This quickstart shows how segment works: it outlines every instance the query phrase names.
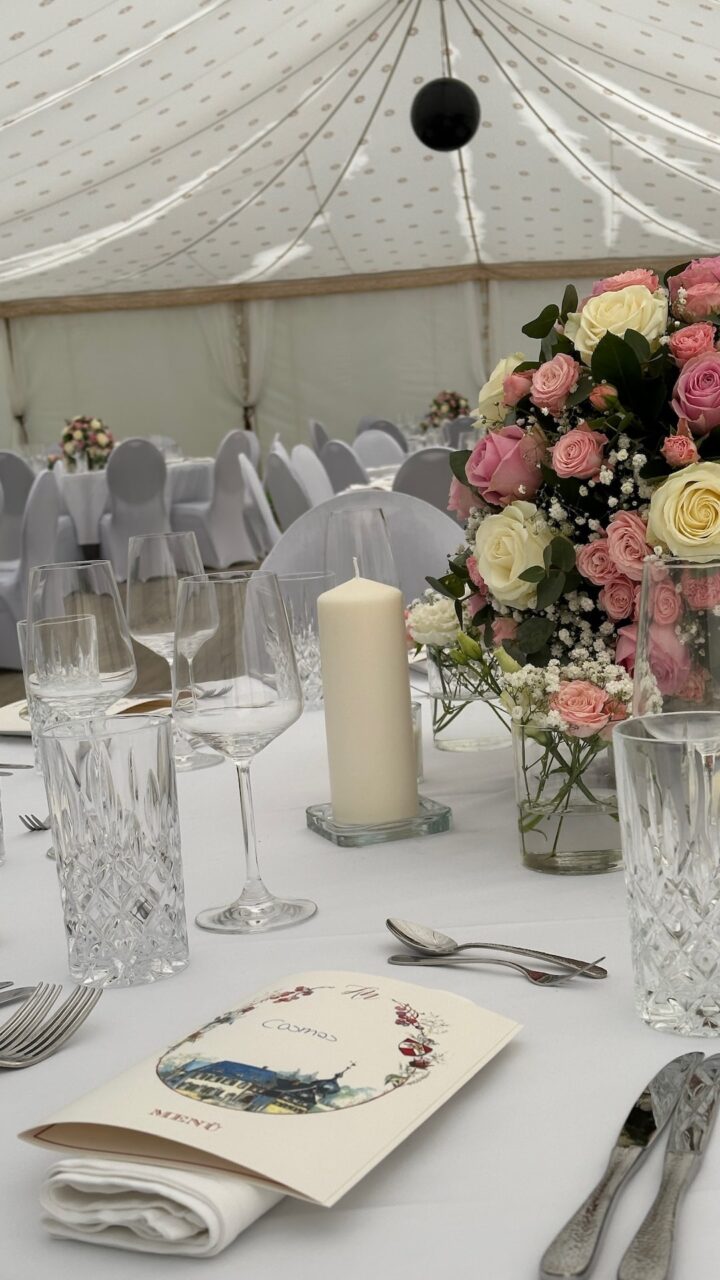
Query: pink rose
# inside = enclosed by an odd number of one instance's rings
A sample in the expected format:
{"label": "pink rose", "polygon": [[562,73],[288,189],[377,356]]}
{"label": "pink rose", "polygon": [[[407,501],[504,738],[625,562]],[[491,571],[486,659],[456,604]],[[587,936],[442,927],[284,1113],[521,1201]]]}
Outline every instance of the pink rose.
{"label": "pink rose", "polygon": [[547,409],[552,415],[557,416],[562,412],[568,397],[577,385],[581,370],[579,363],[567,354],[559,353],[550,360],[542,364],[532,372],[532,386],[530,397],[534,405],[540,409]]}
{"label": "pink rose", "polygon": [[513,407],[525,396],[530,392],[533,370],[526,370],[519,372],[514,372],[505,377],[503,384],[503,402],[508,407]]}
{"label": "pink rose", "polygon": [[671,625],[675,623],[681,614],[681,604],[679,594],[673,582],[669,578],[654,584],[651,588],[651,603],[654,622],[660,625]]}
{"label": "pink rose", "polygon": [[612,579],[601,591],[599,595],[599,605],[613,621],[619,621],[632,616],[635,598],[635,584],[625,576],[621,575]]}
{"label": "pink rose", "polygon": [[715,341],[715,330],[713,325],[708,323],[694,323],[679,330],[670,336],[668,346],[671,354],[680,366],[684,365],[688,360],[713,349]]}
{"label": "pink rose", "polygon": [[531,499],[541,484],[540,462],[543,452],[542,446],[537,438],[515,425],[509,425],[487,433],[476,445],[466,465],[466,473],[469,483],[478,490],[483,499],[490,504],[504,507],[517,498]]}
{"label": "pink rose", "polygon": [[668,282],[672,310],[675,315],[688,320],[703,319],[714,312],[720,310],[720,256],[693,260],[683,271],[671,277]]}
{"label": "pink rose", "polygon": [[571,736],[585,738],[600,732],[609,723],[608,695],[592,682],[584,680],[561,681],[558,691],[550,698],[550,707],[561,715]]}
{"label": "pink rose", "polygon": [[647,648],[649,667],[657,683],[659,692],[663,695],[675,695],[686,684],[692,665],[690,653],[686,645],[680,640],[673,625],[665,626],[652,623],[649,628]]}
{"label": "pink rose", "polygon": [[631,676],[634,672],[636,656],[638,629],[638,624],[634,622],[626,626],[618,629],[615,654],[615,664],[622,666]]}
{"label": "pink rose", "polygon": [[466,559],[466,568],[471,582],[481,591],[487,591],[487,586],[478,569],[476,557],[472,555]]}
{"label": "pink rose", "polygon": [[709,678],[709,673],[701,667],[696,667],[691,670],[685,683],[682,688],[678,691],[676,696],[684,700],[699,703],[704,702],[706,685]]}
{"label": "pink rose", "polygon": [[668,463],[672,467],[681,467],[699,461],[699,453],[693,439],[686,419],[680,417],[676,434],[665,438],[660,450]]}
{"label": "pink rose", "polygon": [[507,641],[513,641],[516,636],[518,623],[513,620],[505,617],[501,617],[495,619],[492,623],[492,635],[494,647],[500,647]]}
{"label": "pink rose", "polygon": [[714,350],[692,358],[683,366],[676,383],[671,406],[679,418],[686,418],[691,429],[695,435],[704,435],[720,424],[720,352]]}
{"label": "pink rose", "polygon": [[456,513],[462,522],[467,520],[472,509],[478,506],[477,500],[471,490],[453,475],[451,480],[447,507],[448,511]]}
{"label": "pink rose", "polygon": [[646,537],[646,525],[640,516],[631,512],[620,512],[611,518],[607,532],[610,557],[618,572],[638,582],[642,579],[644,560],[649,553]]}
{"label": "pink rose", "polygon": [[589,395],[589,400],[593,407],[602,412],[609,408],[611,402],[617,399],[617,390],[612,384],[606,383],[602,383],[594,386]]}
{"label": "pink rose", "polygon": [[552,466],[560,478],[596,479],[603,462],[603,449],[607,442],[607,437],[603,434],[583,428],[573,428],[560,438],[553,447],[551,455]]}
{"label": "pink rose", "polygon": [[478,591],[465,599],[464,603],[471,619],[474,619],[475,615],[483,609],[487,603],[488,596],[486,588],[485,592]]}
{"label": "pink rose", "polygon": [[682,591],[690,607],[696,610],[703,610],[714,609],[720,605],[720,573],[716,572],[708,573],[702,572],[696,577],[691,570],[685,569],[682,575]]}
{"label": "pink rose", "polygon": [[595,297],[606,292],[615,292],[630,286],[644,286],[653,294],[659,287],[659,280],[657,275],[649,269],[636,268],[605,278],[594,284],[591,295]]}
{"label": "pink rose", "polygon": [[595,585],[602,586],[607,584],[618,574],[613,562],[610,557],[608,537],[602,537],[577,549],[576,556],[576,566],[581,574]]}

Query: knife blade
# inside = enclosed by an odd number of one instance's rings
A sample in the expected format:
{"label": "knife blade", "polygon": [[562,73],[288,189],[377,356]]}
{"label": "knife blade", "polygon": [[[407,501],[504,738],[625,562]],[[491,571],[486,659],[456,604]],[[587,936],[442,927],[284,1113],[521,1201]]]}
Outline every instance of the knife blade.
{"label": "knife blade", "polygon": [[660,1186],[654,1202],[622,1259],[618,1273],[618,1280],[665,1280],[670,1271],[678,1208],[683,1194],[697,1171],[713,1128],[720,1094],[720,1055],[714,1055],[698,1064],[690,1073],[677,1105],[670,1130]]}
{"label": "knife blade", "polygon": [[605,1170],[597,1185],[547,1248],[541,1261],[540,1280],[574,1280],[588,1275],[594,1262],[603,1229],[618,1192],[629,1176],[640,1164],[672,1115],[689,1077],[703,1059],[703,1053],[695,1052],[682,1055],[666,1064],[647,1084],[632,1106],[618,1135]]}
{"label": "knife blade", "polygon": [[12,763],[0,762],[0,769],[19,770],[31,769],[34,768],[34,764],[20,763]]}

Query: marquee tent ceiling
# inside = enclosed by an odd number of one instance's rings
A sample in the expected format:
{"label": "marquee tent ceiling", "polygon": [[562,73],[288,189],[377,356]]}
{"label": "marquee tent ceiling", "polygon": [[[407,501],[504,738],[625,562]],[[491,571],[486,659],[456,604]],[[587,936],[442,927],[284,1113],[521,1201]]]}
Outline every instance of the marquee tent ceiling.
{"label": "marquee tent ceiling", "polygon": [[4,181],[0,190],[0,298],[113,291],[160,289],[498,262],[633,256],[640,260],[716,252],[720,204],[720,5],[709,0],[444,0],[453,73],[472,85],[482,105],[482,127],[462,154],[428,153],[410,132],[409,107],[418,86],[442,73],[439,0],[112,0],[25,0],[0,7],[0,151]]}

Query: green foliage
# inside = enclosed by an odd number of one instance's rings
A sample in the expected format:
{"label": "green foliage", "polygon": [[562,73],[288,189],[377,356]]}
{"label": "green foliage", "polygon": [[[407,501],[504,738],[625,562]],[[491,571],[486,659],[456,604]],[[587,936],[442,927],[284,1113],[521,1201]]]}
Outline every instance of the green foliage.
{"label": "green foliage", "polygon": [[556,304],[548,304],[534,320],[530,321],[522,327],[522,332],[527,336],[532,338],[541,339],[548,335],[561,314]]}
{"label": "green foliage", "polygon": [[556,536],[551,542],[549,547],[551,559],[551,564],[564,572],[568,572],[574,568],[575,564],[575,550],[573,545],[568,538],[561,536]]}
{"label": "green foliage", "polygon": [[635,408],[642,396],[642,373],[639,359],[634,349],[618,336],[611,333],[606,333],[596,347],[591,360],[591,373],[596,384],[605,381],[617,388],[619,399],[625,408]]}
{"label": "green foliage", "polygon": [[690,265],[690,261],[686,261],[678,265],[674,266],[666,271],[663,277],[663,283],[667,286],[669,279],[674,276],[682,272]]}
{"label": "green foliage", "polygon": [[549,641],[554,629],[554,624],[550,619],[539,617],[529,617],[519,624],[514,644],[522,654],[529,656],[537,652]]}
{"label": "green foliage", "polygon": [[454,600],[462,599],[465,594],[466,582],[455,573],[449,573],[440,578],[435,578],[427,575],[426,580],[431,587],[442,595]]}
{"label": "green foliage", "polygon": [[564,324],[569,313],[577,311],[578,303],[578,295],[577,290],[573,284],[568,284],[565,288],[563,295],[560,311],[560,318]]}
{"label": "green foliage", "polygon": [[463,484],[468,485],[465,467],[471,455],[471,450],[457,450],[450,453],[449,464],[453,475]]}

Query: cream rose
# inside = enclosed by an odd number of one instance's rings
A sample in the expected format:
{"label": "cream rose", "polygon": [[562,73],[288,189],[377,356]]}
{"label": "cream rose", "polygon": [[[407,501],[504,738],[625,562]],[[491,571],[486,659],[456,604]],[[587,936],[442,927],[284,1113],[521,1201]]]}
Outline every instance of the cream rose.
{"label": "cream rose", "polygon": [[517,366],[525,361],[526,357],[521,353],[517,352],[503,358],[497,363],[490,376],[479,392],[478,409],[479,414],[491,425],[497,425],[503,422],[507,411],[507,406],[505,401],[503,384],[506,377],[514,371]]}
{"label": "cream rose", "polygon": [[553,535],[539,515],[535,504],[516,500],[499,513],[486,517],[479,526],[476,536],[475,553],[478,569],[492,596],[501,604],[522,608],[533,607],[536,601],[536,585],[521,579],[519,575],[531,566],[542,566],[544,549],[550,543]]}
{"label": "cream rose", "polygon": [[673,474],[656,489],[651,500],[647,536],[650,546],[661,544],[675,556],[698,561],[708,561],[720,555],[720,464],[708,461],[687,466]]}
{"label": "cream rose", "polygon": [[439,595],[435,600],[422,600],[411,606],[406,621],[407,631],[417,644],[439,647],[449,647],[454,644],[459,630],[459,624],[453,600]]}
{"label": "cream rose", "polygon": [[604,293],[588,299],[580,311],[569,314],[565,326],[565,333],[585,361],[589,363],[592,354],[603,336],[609,332],[623,337],[627,329],[633,329],[647,339],[653,349],[667,327],[668,303],[666,294],[662,291],[652,293],[643,285],[632,285],[617,291]]}

